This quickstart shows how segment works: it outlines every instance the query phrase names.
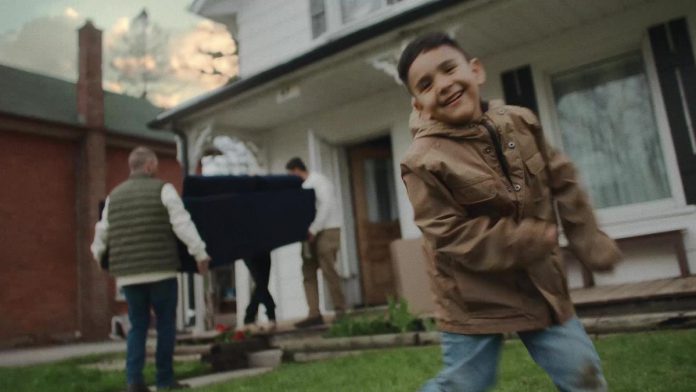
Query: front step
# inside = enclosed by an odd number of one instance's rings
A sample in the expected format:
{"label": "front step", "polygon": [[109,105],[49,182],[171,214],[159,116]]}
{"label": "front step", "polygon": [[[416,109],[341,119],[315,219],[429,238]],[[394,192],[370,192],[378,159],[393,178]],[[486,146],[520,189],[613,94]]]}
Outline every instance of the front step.
{"label": "front step", "polygon": [[[411,333],[376,335],[339,338],[315,338],[282,341],[279,345],[285,353],[286,358],[300,362],[305,362],[354,355],[368,350],[398,347],[436,345],[440,343],[440,332],[413,332]],[[675,329],[696,328],[696,310],[685,312],[670,312],[626,315],[610,317],[593,317],[580,319],[589,335],[599,335]],[[506,334],[505,339],[517,339],[516,334]]]}

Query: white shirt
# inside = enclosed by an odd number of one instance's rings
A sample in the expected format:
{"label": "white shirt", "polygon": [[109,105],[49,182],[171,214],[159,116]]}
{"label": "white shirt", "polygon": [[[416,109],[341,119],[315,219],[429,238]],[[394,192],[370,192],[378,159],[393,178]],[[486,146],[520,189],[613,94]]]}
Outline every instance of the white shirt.
{"label": "white shirt", "polygon": [[334,228],[340,228],[341,224],[341,218],[336,199],[333,186],[327,177],[318,173],[310,173],[301,186],[305,189],[314,189],[316,198],[316,214],[315,219],[309,227],[309,231],[314,235],[323,230]]}
{"label": "white shirt", "polygon": [[[205,260],[209,257],[206,251],[206,245],[202,240],[188,212],[185,208],[182,201],[173,185],[167,183],[161,189],[161,199],[168,212],[172,228],[175,234],[187,247],[188,252],[199,262]],[[101,220],[95,225],[95,236],[90,248],[94,258],[98,264],[107,249],[109,221],[108,223],[108,215],[109,199],[107,197]],[[128,285],[154,282],[176,277],[178,272],[160,272],[132,275],[117,278],[116,282],[119,287]]]}

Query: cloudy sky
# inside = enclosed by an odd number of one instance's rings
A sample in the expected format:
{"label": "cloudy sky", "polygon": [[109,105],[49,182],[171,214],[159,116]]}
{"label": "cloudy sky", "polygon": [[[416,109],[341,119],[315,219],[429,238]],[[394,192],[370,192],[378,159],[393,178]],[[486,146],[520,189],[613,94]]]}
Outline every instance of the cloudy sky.
{"label": "cloudy sky", "polygon": [[[77,29],[89,19],[104,32],[104,85],[107,90],[135,95],[142,94],[141,87],[127,81],[147,71],[156,80],[150,83],[147,97],[159,106],[170,107],[184,100],[225,83],[237,70],[234,42],[225,28],[194,15],[187,10],[190,0],[0,0],[0,64],[19,68],[71,81],[77,80]],[[161,42],[156,49],[148,49],[156,53],[144,55],[127,53],[125,37],[133,33],[135,26],[134,19],[145,7],[149,15],[148,36],[159,37]],[[153,31],[159,27],[159,33]]]}

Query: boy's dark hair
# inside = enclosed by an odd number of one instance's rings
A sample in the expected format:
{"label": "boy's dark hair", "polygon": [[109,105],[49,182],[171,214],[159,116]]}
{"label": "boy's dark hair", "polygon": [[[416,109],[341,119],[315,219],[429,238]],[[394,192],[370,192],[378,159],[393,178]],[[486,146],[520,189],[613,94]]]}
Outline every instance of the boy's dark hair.
{"label": "boy's dark hair", "polygon": [[409,43],[401,54],[397,67],[399,77],[404,84],[408,87],[408,73],[411,66],[417,57],[422,53],[432,50],[441,46],[448,46],[457,50],[463,54],[468,61],[472,57],[460,46],[458,42],[443,32],[432,32],[420,36]]}
{"label": "boy's dark hair", "polygon": [[302,171],[307,171],[307,169],[303,161],[298,157],[294,157],[287,162],[286,166],[286,170],[291,170],[298,169]]}

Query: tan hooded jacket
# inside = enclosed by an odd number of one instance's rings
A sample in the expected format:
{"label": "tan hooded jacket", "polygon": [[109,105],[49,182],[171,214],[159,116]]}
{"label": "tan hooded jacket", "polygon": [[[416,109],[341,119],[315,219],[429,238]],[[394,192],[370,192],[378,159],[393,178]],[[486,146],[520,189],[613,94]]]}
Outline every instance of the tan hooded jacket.
{"label": "tan hooded jacket", "polygon": [[[567,280],[558,244],[550,246],[543,239],[545,229],[557,221],[554,203],[571,250],[583,264],[594,270],[609,270],[621,257],[617,244],[599,229],[587,196],[578,183],[576,170],[568,159],[546,144],[539,122],[532,112],[520,107],[500,105],[489,109],[480,120],[463,127],[455,127],[421,118],[417,111],[411,115],[410,126],[415,138],[401,165],[402,177],[414,210],[415,222],[423,233],[432,291],[435,295],[438,324],[442,331],[467,334],[496,333],[542,329],[554,323],[563,323],[575,314],[568,293]],[[498,137],[500,148],[497,153],[493,137]]]}

